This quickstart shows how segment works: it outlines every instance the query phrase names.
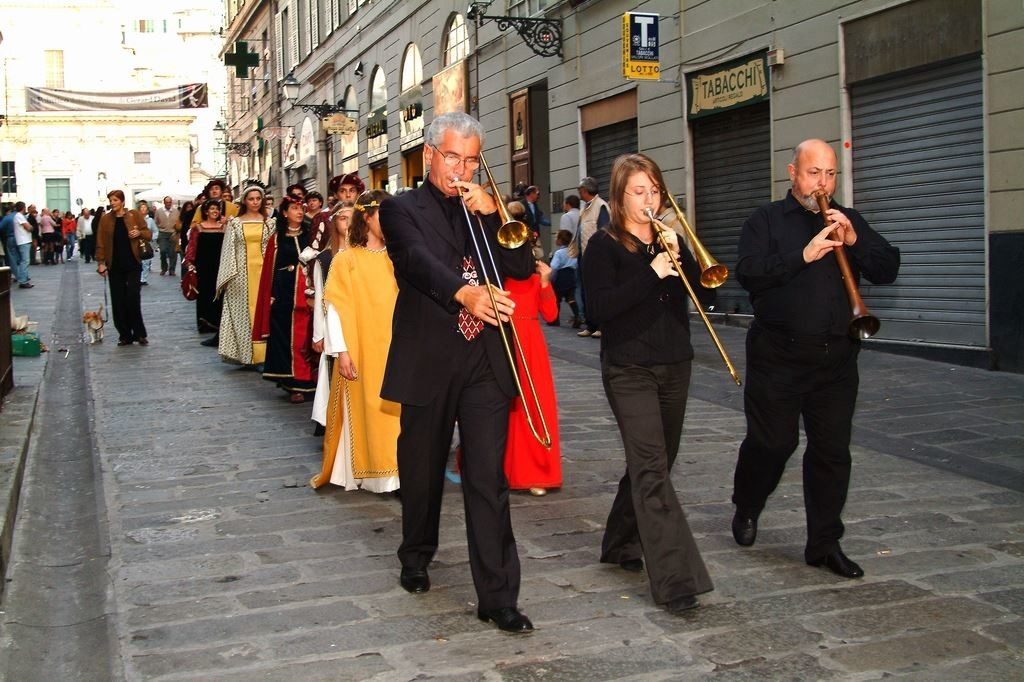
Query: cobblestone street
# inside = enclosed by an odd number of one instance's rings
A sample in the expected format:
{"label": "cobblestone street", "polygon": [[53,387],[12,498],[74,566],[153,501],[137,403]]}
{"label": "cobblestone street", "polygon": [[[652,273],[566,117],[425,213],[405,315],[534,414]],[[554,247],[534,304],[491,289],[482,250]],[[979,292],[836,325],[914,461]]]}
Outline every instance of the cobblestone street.
{"label": "cobblestone street", "polygon": [[[36,289],[12,293],[17,312],[37,321],[50,352],[39,358],[16,358],[15,390],[4,409],[3,445],[15,447],[47,364],[66,362],[65,353],[82,355],[92,398],[91,418],[109,548],[104,611],[111,623],[114,677],[127,679],[306,680],[607,680],[877,679],[893,674],[921,680],[1006,680],[1024,676],[1024,377],[864,351],[844,551],[865,568],[866,578],[851,581],[803,564],[805,528],[798,451],[764,513],[756,546],[740,549],[730,535],[732,471],[744,427],[741,389],[734,387],[699,322],[691,323],[698,350],[683,442],[673,478],[716,587],[695,611],[673,617],[652,604],[644,576],[597,563],[604,522],[624,463],[618,432],[603,393],[597,365],[599,341],[578,338],[569,326],[547,328],[558,395],[565,485],[548,496],[513,495],[513,521],[524,569],[520,606],[538,628],[530,637],[507,636],[476,619],[459,488],[449,482],[430,593],[410,596],[399,587],[400,501],[392,496],[308,487],[321,459],[307,405],[295,405],[257,374],[221,363],[214,350],[199,346],[192,305],[181,297],[177,280],[152,273],[142,303],[151,346],[118,348],[112,322],[101,345],[53,338],[55,299],[80,287],[83,309],[95,309],[103,299],[102,282],[91,266],[72,264],[31,270]],[[742,374],[744,329],[716,327]],[[23,536],[16,527],[9,582],[31,546],[45,538]],[[36,442],[48,419],[36,406],[27,458],[43,456]],[[22,617],[5,610],[5,646]],[[84,395],[71,403],[90,408]]]}

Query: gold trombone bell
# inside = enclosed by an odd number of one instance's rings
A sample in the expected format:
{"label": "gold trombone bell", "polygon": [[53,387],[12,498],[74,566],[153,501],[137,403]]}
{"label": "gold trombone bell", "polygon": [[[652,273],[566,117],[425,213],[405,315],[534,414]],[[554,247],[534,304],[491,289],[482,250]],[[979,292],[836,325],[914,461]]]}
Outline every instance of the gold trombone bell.
{"label": "gold trombone bell", "polygon": [[676,202],[671,192],[666,192],[668,199],[682,226],[690,243],[693,247],[695,258],[701,271],[700,282],[706,288],[716,288],[722,285],[727,280],[729,272],[727,267],[721,264],[713,258],[697,237],[695,232],[687,222],[685,215]]}
{"label": "gold trombone bell", "polygon": [[499,216],[502,222],[497,234],[497,240],[501,246],[507,249],[515,249],[526,243],[530,236],[530,230],[526,224],[511,217],[496,184],[482,153],[479,153],[481,167],[485,174],[492,194],[496,203]]}

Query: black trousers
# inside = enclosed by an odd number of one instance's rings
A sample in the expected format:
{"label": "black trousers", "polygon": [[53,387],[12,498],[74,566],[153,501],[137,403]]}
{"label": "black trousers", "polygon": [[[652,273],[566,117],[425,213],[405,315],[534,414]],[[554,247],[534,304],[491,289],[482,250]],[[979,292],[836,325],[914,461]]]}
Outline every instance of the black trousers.
{"label": "black trousers", "polygon": [[84,257],[86,263],[90,262],[94,259],[95,253],[95,236],[89,235],[82,238],[79,243],[80,254]]}
{"label": "black trousers", "polygon": [[121,340],[135,341],[148,336],[143,321],[141,307],[141,285],[140,281],[141,267],[137,267],[129,270],[110,269],[106,272],[110,288],[111,315]]}
{"label": "black trousers", "polygon": [[466,343],[466,354],[455,373],[430,404],[422,406],[403,404],[397,451],[401,487],[403,540],[397,553],[404,567],[426,568],[436,553],[445,470],[455,422],[459,424],[462,451],[461,474],[470,566],[480,609],[492,609],[517,605],[520,582],[520,565],[511,523],[508,485],[504,472],[504,459],[510,398],[501,392],[495,380],[482,342]]}
{"label": "black trousers", "polygon": [[859,381],[857,362],[860,345],[845,336],[813,340],[793,338],[759,327],[755,321],[747,336],[747,365],[744,398],[748,432],[740,447],[734,482],[733,502],[740,508],[757,516],[782,477],[787,461],[799,444],[799,421],[802,416],[807,440],[803,461],[803,484],[808,533],[805,557],[808,562],[818,560],[837,547],[844,530],[841,515],[846,500],[851,470],[850,446],[852,422]]}
{"label": "black trousers", "polygon": [[684,418],[691,371],[691,361],[649,367],[613,365],[605,361],[602,374],[605,391],[621,432],[626,457],[626,473],[622,478],[608,518],[602,545],[601,562],[612,563],[645,557],[652,596],[656,603],[664,604],[681,597],[704,593],[714,588],[691,532],[671,480],[671,471],[678,452]]}

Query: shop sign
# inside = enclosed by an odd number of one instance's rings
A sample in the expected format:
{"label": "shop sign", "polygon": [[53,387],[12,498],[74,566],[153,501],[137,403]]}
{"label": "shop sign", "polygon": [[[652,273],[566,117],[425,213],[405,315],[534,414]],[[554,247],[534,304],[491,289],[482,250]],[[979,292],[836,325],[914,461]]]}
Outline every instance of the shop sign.
{"label": "shop sign", "polygon": [[387,113],[386,106],[381,106],[368,114],[366,133],[367,137],[371,139],[380,136],[387,136]]}
{"label": "shop sign", "polygon": [[343,113],[335,113],[323,120],[322,124],[325,131],[329,134],[337,134],[344,135],[356,132],[357,128],[357,124],[356,120]]}
{"label": "shop sign", "polygon": [[418,83],[399,95],[400,117],[400,148],[404,150],[421,143],[423,137],[424,119],[423,115],[422,88]]}
{"label": "shop sign", "polygon": [[687,75],[689,98],[688,118],[691,119],[761,102],[769,99],[769,72],[766,53],[750,57],[696,73]]}
{"label": "shop sign", "polygon": [[371,163],[386,158],[388,153],[388,131],[386,106],[382,106],[369,113],[366,129],[368,161]]}
{"label": "shop sign", "polygon": [[435,74],[432,79],[432,87],[434,102],[433,116],[437,117],[442,114],[454,111],[468,112],[468,68],[467,61],[463,59]]}
{"label": "shop sign", "polygon": [[623,15],[622,37],[623,57],[623,76],[628,79],[647,80],[658,80],[660,76],[660,50],[658,30],[659,15],[650,13],[632,13],[628,12]]}
{"label": "shop sign", "polygon": [[299,160],[305,160],[315,155],[315,139],[313,123],[309,117],[306,117],[302,124],[299,138],[298,153]]}

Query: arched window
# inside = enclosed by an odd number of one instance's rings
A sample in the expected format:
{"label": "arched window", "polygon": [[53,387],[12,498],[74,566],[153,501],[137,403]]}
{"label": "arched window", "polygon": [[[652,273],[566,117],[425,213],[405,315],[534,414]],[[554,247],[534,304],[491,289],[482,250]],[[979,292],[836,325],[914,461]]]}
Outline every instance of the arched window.
{"label": "arched window", "polygon": [[463,16],[457,13],[452,16],[446,34],[444,56],[444,66],[448,66],[466,58],[470,48],[468,31]]}
{"label": "arched window", "polygon": [[387,92],[385,75],[383,68],[377,66],[374,71],[371,79],[370,106],[371,111],[387,105]]}
{"label": "arched window", "polygon": [[400,88],[401,92],[405,92],[414,86],[419,85],[423,79],[422,62],[419,50],[414,43],[410,43],[405,52],[403,59]]}
{"label": "arched window", "polygon": [[358,100],[357,100],[355,87],[350,85],[347,88],[342,102],[345,109],[349,110],[349,116],[356,118],[358,117]]}
{"label": "arched window", "polygon": [[[358,170],[358,132],[353,132],[340,135],[340,154],[342,162],[340,169],[341,173],[353,172]],[[346,89],[345,94],[341,102],[342,106],[348,111],[347,115],[359,121],[358,104],[355,87],[350,85]]]}

